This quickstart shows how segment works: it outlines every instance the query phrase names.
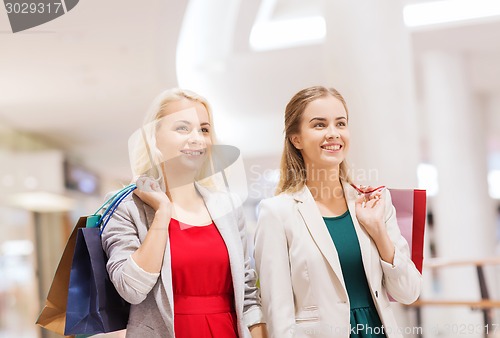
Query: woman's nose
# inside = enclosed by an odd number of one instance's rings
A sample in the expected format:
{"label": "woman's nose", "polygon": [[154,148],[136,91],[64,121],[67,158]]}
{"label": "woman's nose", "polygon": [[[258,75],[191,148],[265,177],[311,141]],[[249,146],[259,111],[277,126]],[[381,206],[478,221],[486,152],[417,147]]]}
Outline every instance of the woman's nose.
{"label": "woman's nose", "polygon": [[326,137],[327,139],[338,138],[340,137],[340,133],[339,132],[335,126],[328,127]]}
{"label": "woman's nose", "polygon": [[202,133],[195,129],[193,129],[190,134],[189,139],[189,143],[194,144],[200,144],[204,143],[204,140],[203,135],[200,134]]}

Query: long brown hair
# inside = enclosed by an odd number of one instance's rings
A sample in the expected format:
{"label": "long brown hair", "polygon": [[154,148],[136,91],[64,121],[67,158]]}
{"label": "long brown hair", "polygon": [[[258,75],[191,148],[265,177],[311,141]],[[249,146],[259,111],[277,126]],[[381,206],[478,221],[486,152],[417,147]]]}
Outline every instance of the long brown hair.
{"label": "long brown hair", "polygon": [[[291,143],[291,136],[299,133],[303,113],[307,105],[314,100],[328,96],[332,96],[339,100],[343,105],[348,115],[348,111],[346,103],[341,94],[335,88],[328,88],[321,86],[313,86],[302,90],[295,94],[286,106],[285,113],[285,132],[284,149],[282,155],[280,167],[280,179],[277,187],[276,194],[287,192],[295,192],[301,189],[306,183],[306,167],[301,152]],[[339,175],[341,179],[349,182],[351,181],[345,159],[340,165]]]}

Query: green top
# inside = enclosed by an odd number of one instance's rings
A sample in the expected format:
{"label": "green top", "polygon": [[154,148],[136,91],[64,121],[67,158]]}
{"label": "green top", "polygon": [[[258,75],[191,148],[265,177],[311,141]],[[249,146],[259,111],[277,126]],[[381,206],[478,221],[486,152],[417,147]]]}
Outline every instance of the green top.
{"label": "green top", "polygon": [[353,331],[351,330],[351,337],[385,337],[380,319],[371,295],[365,273],[358,239],[349,210],[347,210],[343,215],[335,217],[323,217],[328,230],[336,248],[340,262],[343,276],[349,298],[351,311],[350,318],[351,328],[358,328]]}

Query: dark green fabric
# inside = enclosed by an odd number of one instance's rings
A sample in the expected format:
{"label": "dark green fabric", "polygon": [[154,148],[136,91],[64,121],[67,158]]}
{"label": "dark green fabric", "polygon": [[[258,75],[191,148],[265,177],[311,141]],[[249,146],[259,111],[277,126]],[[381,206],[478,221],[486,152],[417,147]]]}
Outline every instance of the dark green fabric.
{"label": "dark green fabric", "polygon": [[382,324],[372,298],[367,281],[363,265],[359,243],[349,210],[342,215],[337,217],[323,217],[328,230],[337,250],[345,283],[350,301],[350,315],[351,333],[350,337],[355,338],[375,338],[386,337],[383,333]]}

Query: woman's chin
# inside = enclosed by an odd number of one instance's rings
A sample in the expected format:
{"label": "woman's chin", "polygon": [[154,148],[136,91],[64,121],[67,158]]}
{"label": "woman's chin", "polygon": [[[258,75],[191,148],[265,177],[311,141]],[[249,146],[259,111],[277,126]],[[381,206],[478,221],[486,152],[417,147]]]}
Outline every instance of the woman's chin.
{"label": "woman's chin", "polygon": [[206,159],[206,156],[195,156],[197,157],[189,156],[182,156],[181,159],[180,163],[184,170],[190,171],[197,172],[201,169]]}
{"label": "woman's chin", "polygon": [[319,160],[313,162],[313,166],[321,168],[333,168],[337,167],[343,162],[344,158],[345,157],[322,157],[318,159]]}
{"label": "woman's chin", "polygon": [[169,159],[164,162],[164,165],[167,170],[167,173],[173,174],[175,176],[196,176],[203,166],[207,156],[185,156],[181,155]]}

